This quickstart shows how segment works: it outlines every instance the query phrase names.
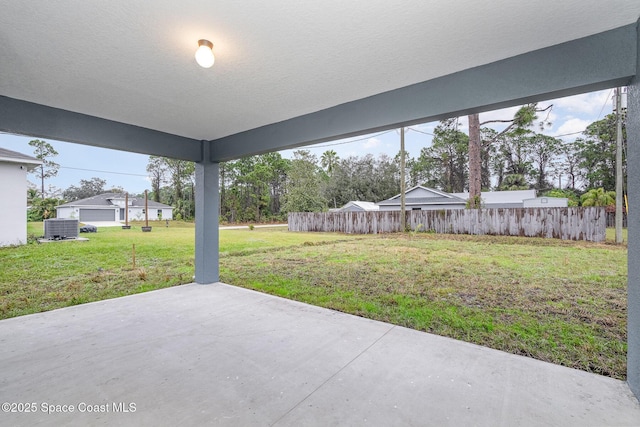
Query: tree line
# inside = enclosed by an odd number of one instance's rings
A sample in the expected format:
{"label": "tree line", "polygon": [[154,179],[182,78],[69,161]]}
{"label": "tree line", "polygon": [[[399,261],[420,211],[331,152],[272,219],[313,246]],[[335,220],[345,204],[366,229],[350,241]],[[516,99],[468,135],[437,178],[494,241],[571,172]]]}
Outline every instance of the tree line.
{"label": "tree line", "polygon": [[[475,124],[470,117],[470,135],[460,130],[459,118],[443,120],[434,128],[431,145],[423,147],[415,158],[406,153],[405,174],[407,187],[422,185],[451,193],[468,192],[472,182],[477,181],[482,191],[536,189],[539,194],[569,198],[570,206],[611,204],[615,194],[615,169],[616,115],[611,114],[593,123],[572,143],[543,134],[547,119],[539,120],[538,114],[546,112],[529,103],[506,122],[506,128],[499,132],[485,125],[491,122]],[[341,206],[352,200],[379,202],[400,193],[400,152],[394,157],[370,154],[340,158],[334,150],[327,150],[319,157],[306,150],[296,150],[290,160],[276,152],[220,163],[220,218],[226,222],[265,222],[286,220],[286,213],[294,211],[320,211]],[[150,199],[174,206],[174,218],[189,220],[195,216],[194,183],[194,162],[150,156],[147,166],[151,186]],[[61,198],[44,198],[44,180],[57,174],[57,165],[50,159],[57,153],[44,141],[35,140],[36,157],[47,162],[33,172],[41,180],[40,193],[36,187],[29,189],[33,220],[50,214],[55,205],[106,192],[124,192],[122,188],[106,188],[106,182],[100,178],[85,180],[64,190]],[[623,114],[623,142],[626,146],[626,118]],[[626,180],[626,166],[622,170]]]}
{"label": "tree line", "polygon": [[[295,151],[291,159],[283,158],[280,153],[271,153],[220,163],[220,215],[223,222],[261,222],[286,220],[286,213],[294,211],[321,211],[342,206],[352,200],[378,202],[397,195],[400,187],[399,153],[393,158],[384,154],[374,156],[370,154],[340,158],[334,150],[327,150],[319,157],[304,149]],[[572,143],[543,134],[547,119],[539,120],[538,115],[547,112],[530,103],[521,108],[500,132],[486,126],[479,127],[481,191],[535,189],[542,195],[569,198],[569,206],[610,205],[615,198],[615,113],[593,123]],[[468,192],[470,179],[469,135],[461,131],[459,118],[440,121],[434,130],[431,144],[422,148],[417,156],[413,157],[406,153],[405,175],[408,186],[422,185],[451,193]],[[160,195],[158,200],[169,204],[175,187],[176,168],[165,166],[166,173],[173,178],[164,181],[168,186],[154,188],[153,196]],[[151,157],[150,162],[154,171],[163,160]],[[623,116],[623,141],[626,145],[626,128]],[[193,188],[193,177],[184,179]],[[191,218],[193,213],[189,211],[184,218]],[[626,180],[626,166],[623,170]]]}

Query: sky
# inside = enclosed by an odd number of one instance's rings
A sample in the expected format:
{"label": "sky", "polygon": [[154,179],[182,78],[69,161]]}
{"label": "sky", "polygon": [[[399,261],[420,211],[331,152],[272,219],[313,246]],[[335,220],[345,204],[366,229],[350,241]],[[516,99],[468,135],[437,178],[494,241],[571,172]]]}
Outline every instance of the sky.
{"label": "sky", "polygon": [[[132,194],[138,194],[151,189],[146,170],[149,156],[45,139],[60,154],[51,160],[59,164],[60,168],[57,176],[46,181],[45,186],[52,186],[62,191],[73,185],[78,186],[81,179],[87,180],[96,177],[106,180],[106,188],[121,187]],[[566,143],[575,140],[590,123],[603,118],[613,110],[613,89],[542,102],[537,105],[543,108],[553,104],[548,120],[553,124],[542,132],[555,137],[561,137]],[[340,158],[370,154],[377,156],[384,153],[392,157],[399,153],[400,137],[397,129],[362,136],[329,142],[301,148],[308,149],[319,158],[325,150],[334,150]],[[439,122],[432,122],[413,126],[405,131],[405,148],[411,157],[417,157],[421,149],[431,144],[432,132]],[[27,143],[34,138],[30,137],[0,133],[0,147],[33,156],[33,148]],[[518,107],[514,107],[480,114],[480,121],[512,118]],[[468,132],[466,117],[462,117],[460,131]],[[287,150],[280,152],[284,157],[292,158],[294,150]],[[29,174],[29,180],[34,183],[39,182],[34,174]],[[500,125],[494,128],[500,130]]]}

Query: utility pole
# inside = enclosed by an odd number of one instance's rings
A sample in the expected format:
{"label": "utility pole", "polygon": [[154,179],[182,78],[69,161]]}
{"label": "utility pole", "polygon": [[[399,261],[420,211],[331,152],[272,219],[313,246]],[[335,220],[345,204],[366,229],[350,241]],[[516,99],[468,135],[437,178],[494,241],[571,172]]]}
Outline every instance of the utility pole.
{"label": "utility pole", "polygon": [[615,91],[616,95],[616,199],[615,222],[615,240],[617,244],[621,244],[623,241],[622,233],[623,217],[622,207],[623,193],[622,154],[622,99],[622,90],[619,86]]}
{"label": "utility pole", "polygon": [[400,171],[401,211],[401,231],[404,232],[406,231],[406,217],[405,194],[405,153],[404,126],[400,130],[400,167]]}

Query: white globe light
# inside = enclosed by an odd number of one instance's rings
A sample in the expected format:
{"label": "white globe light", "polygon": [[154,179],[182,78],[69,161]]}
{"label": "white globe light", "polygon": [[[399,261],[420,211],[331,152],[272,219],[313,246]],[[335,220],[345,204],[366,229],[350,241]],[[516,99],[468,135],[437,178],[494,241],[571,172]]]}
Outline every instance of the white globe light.
{"label": "white globe light", "polygon": [[199,46],[195,54],[195,58],[197,62],[201,67],[206,68],[210,68],[214,64],[215,60],[213,52],[212,53],[213,44],[207,40],[199,40],[198,42]]}

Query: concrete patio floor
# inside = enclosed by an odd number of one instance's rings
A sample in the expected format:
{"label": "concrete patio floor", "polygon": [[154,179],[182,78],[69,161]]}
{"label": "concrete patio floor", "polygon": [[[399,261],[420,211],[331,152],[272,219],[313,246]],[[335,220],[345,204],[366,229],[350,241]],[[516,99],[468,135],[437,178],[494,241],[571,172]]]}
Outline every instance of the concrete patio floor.
{"label": "concrete patio floor", "polygon": [[[492,426],[537,425],[544,426],[640,425],[640,405],[624,382],[417,331],[336,312],[218,283],[210,285],[188,285],[0,321],[0,402],[15,403],[10,409],[33,411],[29,413],[0,412],[0,425],[220,425],[243,426],[258,425],[295,426],[360,425],[389,426],[465,425]],[[72,405],[74,412],[60,412],[66,407],[49,405]]]}

